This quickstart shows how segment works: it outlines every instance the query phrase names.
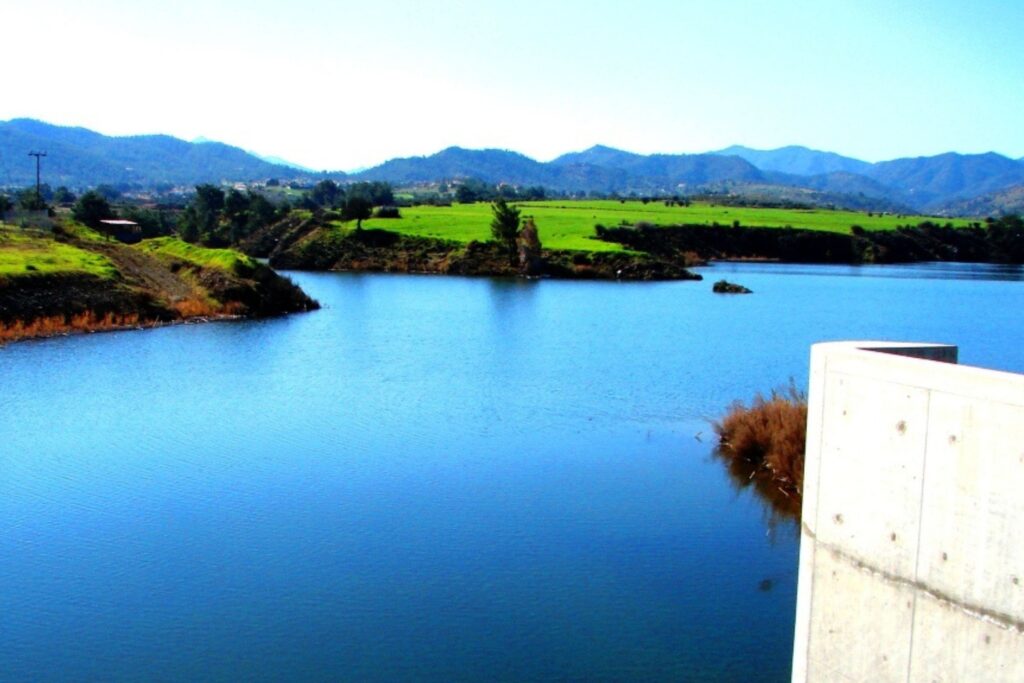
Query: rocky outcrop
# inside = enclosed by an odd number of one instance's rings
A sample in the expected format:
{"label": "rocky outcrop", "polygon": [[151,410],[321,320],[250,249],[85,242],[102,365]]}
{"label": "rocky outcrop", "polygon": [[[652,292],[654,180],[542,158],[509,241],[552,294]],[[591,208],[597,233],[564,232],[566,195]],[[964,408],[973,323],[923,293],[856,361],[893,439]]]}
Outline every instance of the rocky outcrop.
{"label": "rocky outcrop", "polygon": [[714,293],[727,294],[748,294],[753,292],[746,287],[738,284],[729,282],[723,279],[714,283],[712,290]]}

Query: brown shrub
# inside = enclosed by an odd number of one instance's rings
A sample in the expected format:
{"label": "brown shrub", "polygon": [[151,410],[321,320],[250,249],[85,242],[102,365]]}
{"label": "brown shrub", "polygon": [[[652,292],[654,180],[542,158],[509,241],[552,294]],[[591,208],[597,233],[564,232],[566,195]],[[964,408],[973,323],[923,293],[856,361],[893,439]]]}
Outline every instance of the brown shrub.
{"label": "brown shrub", "polygon": [[176,302],[172,304],[173,308],[180,314],[182,318],[189,318],[203,316],[212,316],[218,313],[214,308],[207,303],[195,298],[188,298]]}
{"label": "brown shrub", "polygon": [[60,315],[39,317],[27,322],[16,320],[8,324],[0,324],[0,343],[23,339],[44,337],[77,332],[114,330],[140,326],[143,322],[137,313],[118,314],[110,312],[101,315],[90,311],[67,316]]}
{"label": "brown shrub", "polygon": [[760,475],[771,479],[785,495],[800,497],[802,492],[807,416],[807,397],[791,385],[787,390],[772,390],[769,399],[758,393],[749,407],[738,401],[733,404],[723,418],[713,425],[719,437],[719,451],[724,457],[742,459],[752,464]]}

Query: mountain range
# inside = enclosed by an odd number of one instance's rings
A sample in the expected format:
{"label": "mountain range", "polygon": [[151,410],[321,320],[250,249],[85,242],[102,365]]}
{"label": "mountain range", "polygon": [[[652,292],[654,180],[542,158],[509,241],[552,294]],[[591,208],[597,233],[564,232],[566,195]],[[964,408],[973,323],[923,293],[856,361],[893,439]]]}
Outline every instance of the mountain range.
{"label": "mountain range", "polygon": [[48,155],[42,160],[43,180],[54,187],[63,185],[76,188],[89,187],[104,183],[137,185],[150,187],[161,184],[184,185],[225,180],[240,181],[272,177],[285,179],[309,176],[308,172],[289,166],[269,162],[239,148],[213,141],[188,142],[168,135],[146,135],[123,137],[110,137],[84,128],[57,126],[30,119],[15,119],[0,123],[0,186],[26,186],[35,182],[35,162],[27,156],[30,151],[44,151]]}
{"label": "mountain range", "polygon": [[497,149],[473,150],[452,147],[430,156],[395,159],[351,176],[355,179],[381,180],[399,184],[465,177],[521,185],[541,185],[555,190],[676,194],[705,190],[721,190],[769,199],[800,201],[816,204],[836,204],[859,209],[942,212],[969,200],[1024,184],[1024,162],[993,153],[979,154],[947,153],[929,157],[908,158],[871,163],[833,153],[793,146],[765,151],[736,146],[705,154],[662,154],[642,155],[599,145],[586,150],[566,154],[544,164],[518,153]]}
{"label": "mountain range", "polygon": [[34,150],[45,151],[44,182],[81,188],[103,183],[124,183],[150,187],[158,184],[185,185],[206,182],[332,178],[336,180],[383,180],[401,186],[473,177],[486,182],[540,187],[569,192],[668,194],[721,191],[769,200],[838,205],[858,209],[983,215],[986,207],[998,212],[1016,209],[1024,185],[1024,159],[1012,159],[999,154],[944,154],[871,163],[830,152],[795,146],[763,151],[737,145],[705,154],[638,154],[599,145],[542,163],[514,151],[494,149],[471,150],[453,146],[429,156],[397,158],[357,173],[317,173],[286,163],[276,163],[233,146],[207,141],[189,143],[166,135],[110,137],[82,128],[60,127],[26,118],[0,122],[0,186],[15,187],[34,183],[35,166],[26,154]]}

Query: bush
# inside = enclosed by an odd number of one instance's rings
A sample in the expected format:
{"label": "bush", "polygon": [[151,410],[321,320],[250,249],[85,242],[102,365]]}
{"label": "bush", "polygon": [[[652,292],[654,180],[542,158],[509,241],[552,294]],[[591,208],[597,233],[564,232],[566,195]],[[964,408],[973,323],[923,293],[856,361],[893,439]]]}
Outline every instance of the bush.
{"label": "bush", "polygon": [[389,219],[396,219],[401,218],[400,209],[396,206],[390,205],[392,206],[380,206],[375,210],[374,215],[376,218]]}
{"label": "bush", "polygon": [[754,465],[762,475],[771,479],[784,493],[800,498],[802,490],[807,420],[807,402],[804,394],[791,385],[786,390],[772,390],[769,399],[758,393],[749,407],[737,400],[722,419],[713,425],[719,439],[719,453],[728,458],[743,459]]}

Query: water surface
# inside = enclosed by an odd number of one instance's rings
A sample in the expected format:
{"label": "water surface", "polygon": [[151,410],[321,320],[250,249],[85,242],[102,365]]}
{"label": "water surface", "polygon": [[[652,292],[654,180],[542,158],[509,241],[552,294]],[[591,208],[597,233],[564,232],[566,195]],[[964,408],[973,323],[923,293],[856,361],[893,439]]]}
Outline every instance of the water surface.
{"label": "water surface", "polygon": [[[875,268],[722,264],[705,270],[704,283],[599,283],[345,274],[292,274],[325,308],[316,313],[256,322],[183,326],[16,344],[0,349],[0,680],[641,680],[788,681],[796,582],[797,538],[791,525],[775,523],[760,501],[731,481],[711,452],[710,420],[730,402],[790,381],[805,384],[809,344],[822,340],[864,338],[958,343],[962,362],[1023,372],[1020,270],[956,265]],[[722,276],[749,286],[752,296],[713,296],[709,284]]]}

